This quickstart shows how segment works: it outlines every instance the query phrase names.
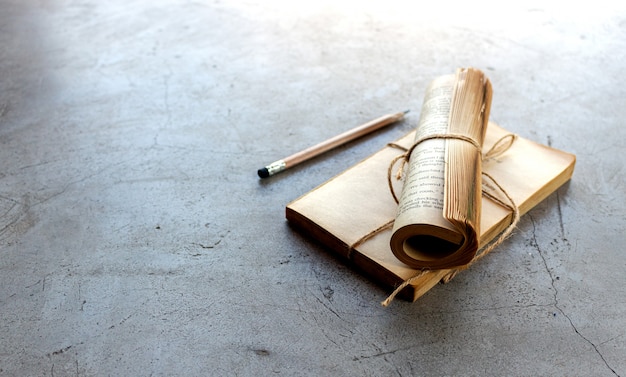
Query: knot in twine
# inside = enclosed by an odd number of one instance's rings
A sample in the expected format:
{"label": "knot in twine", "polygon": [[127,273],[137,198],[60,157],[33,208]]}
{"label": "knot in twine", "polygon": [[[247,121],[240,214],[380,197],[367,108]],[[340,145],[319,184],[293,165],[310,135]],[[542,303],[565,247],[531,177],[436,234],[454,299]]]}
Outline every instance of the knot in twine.
{"label": "knot in twine", "polygon": [[[400,165],[396,174],[396,179],[401,180],[404,168],[416,146],[427,140],[434,139],[456,139],[466,141],[475,146],[477,150],[481,153],[483,162],[498,157],[508,150],[513,144],[518,136],[513,134],[508,134],[499,139],[487,152],[483,154],[480,145],[473,139],[465,135],[453,134],[433,134],[419,139],[408,149],[395,143],[391,143],[387,145],[406,151],[404,153],[394,158],[391,162],[388,169],[388,183],[391,194],[396,203],[400,203],[394,191],[391,177],[394,165],[399,161],[401,161]],[[507,227],[498,237],[485,247],[467,264],[452,270],[441,279],[442,283],[447,283],[460,271],[467,269],[476,262],[481,259],[492,251],[507,238],[508,238],[519,222],[520,216],[519,209],[515,202],[503,187],[499,185],[495,179],[487,173],[482,172],[482,176],[488,178],[506,199],[508,203],[502,200],[484,188],[482,190],[483,195],[502,206],[510,210],[512,214],[510,223]],[[412,284],[429,271],[423,268],[415,275],[407,279],[397,287],[385,300],[381,302],[382,306],[387,307],[393,300],[398,293],[407,286]],[[393,224],[393,220],[367,235],[365,239],[368,239],[378,232],[388,228]],[[359,240],[359,245],[364,240]]]}

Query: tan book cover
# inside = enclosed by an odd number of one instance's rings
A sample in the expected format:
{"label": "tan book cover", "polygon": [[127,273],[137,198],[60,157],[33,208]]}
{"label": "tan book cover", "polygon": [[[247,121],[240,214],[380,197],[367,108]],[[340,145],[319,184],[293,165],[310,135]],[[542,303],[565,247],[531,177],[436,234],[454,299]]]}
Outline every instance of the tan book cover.
{"label": "tan book cover", "polygon": [[[286,208],[286,219],[301,231],[339,255],[349,260],[353,266],[387,288],[391,288],[416,275],[419,271],[406,265],[396,258],[390,249],[391,227],[377,233],[362,243],[363,238],[394,220],[397,212],[397,205],[390,192],[387,176],[390,161],[403,152],[395,147],[388,146],[323,184],[288,204]],[[496,158],[483,163],[482,169],[496,180],[507,192],[518,206],[520,214],[524,214],[556,190],[571,178],[576,160],[574,155],[519,137],[508,150]],[[483,195],[480,223],[480,247],[485,246],[509,225],[511,220],[511,211]],[[400,296],[414,301],[439,282],[451,270],[430,270],[404,289]],[[490,121],[483,145],[485,151],[509,132]],[[410,148],[415,137],[415,131],[394,142],[406,148]],[[397,182],[396,193],[401,190],[402,182]]]}

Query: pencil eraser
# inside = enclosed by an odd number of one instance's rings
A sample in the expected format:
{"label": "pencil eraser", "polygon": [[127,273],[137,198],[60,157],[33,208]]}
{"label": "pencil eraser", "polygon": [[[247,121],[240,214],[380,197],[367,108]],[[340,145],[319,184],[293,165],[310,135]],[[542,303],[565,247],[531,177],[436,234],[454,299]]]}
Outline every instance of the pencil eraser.
{"label": "pencil eraser", "polygon": [[265,167],[263,168],[258,170],[257,172],[260,178],[266,178],[270,176],[268,169]]}

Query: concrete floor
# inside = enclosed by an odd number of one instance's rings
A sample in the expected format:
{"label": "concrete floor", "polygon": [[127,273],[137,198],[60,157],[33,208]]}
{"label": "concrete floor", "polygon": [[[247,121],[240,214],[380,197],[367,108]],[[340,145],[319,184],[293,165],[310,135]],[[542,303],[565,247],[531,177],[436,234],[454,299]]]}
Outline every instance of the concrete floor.
{"label": "concrete floor", "polygon": [[[626,9],[595,2],[579,6],[547,1],[521,4],[466,2],[457,10],[444,1],[427,8],[393,0],[383,2],[323,0],[300,5],[287,1],[183,1],[7,0],[0,2],[0,376],[131,376],[280,375],[389,376],[393,375],[626,376],[626,190],[624,175],[626,99]],[[416,303],[396,301],[387,309],[378,304],[389,292],[289,227],[284,218],[284,205],[414,128],[428,81],[461,66],[481,67],[495,86],[491,119],[520,135],[577,154],[578,160],[573,180],[523,218],[513,236],[494,253],[446,285],[438,285]],[[413,109],[407,120],[273,178],[260,182],[255,171],[263,165],[378,116]]]}

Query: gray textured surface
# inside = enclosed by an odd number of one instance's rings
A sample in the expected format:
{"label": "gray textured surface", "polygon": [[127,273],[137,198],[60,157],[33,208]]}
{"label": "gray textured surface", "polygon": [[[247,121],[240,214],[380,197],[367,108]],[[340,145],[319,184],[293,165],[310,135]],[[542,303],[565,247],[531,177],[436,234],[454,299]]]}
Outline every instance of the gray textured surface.
{"label": "gray textured surface", "polygon": [[[626,10],[597,3],[581,6],[548,2],[471,7],[467,5],[449,18],[441,16],[452,7],[442,1],[431,9],[391,0],[386,3],[326,1],[303,5],[277,1],[166,1],[11,0],[0,3],[0,376],[313,375],[511,375],[626,376],[626,257],[624,253],[626,222],[624,171],[626,96],[623,70],[626,59]],[[486,71],[495,86],[492,119],[520,135],[577,154],[578,160],[573,180],[523,218],[516,232],[499,250],[446,285],[437,286],[415,304],[397,300],[386,310],[378,304],[389,293],[288,227],[284,218],[285,204],[409,131],[416,124],[425,86],[437,75],[451,73],[458,66],[475,66]],[[408,120],[267,181],[258,181],[256,168],[377,116],[412,108]]]}

